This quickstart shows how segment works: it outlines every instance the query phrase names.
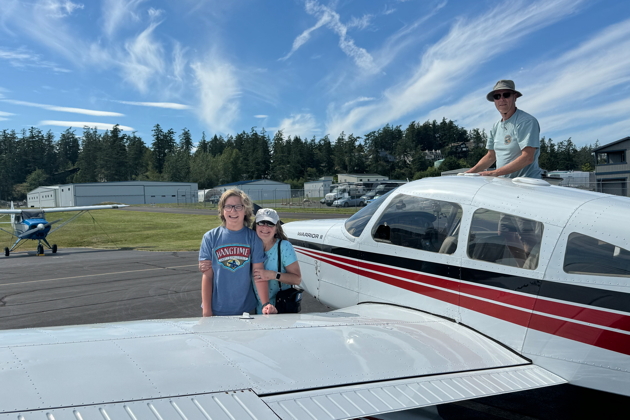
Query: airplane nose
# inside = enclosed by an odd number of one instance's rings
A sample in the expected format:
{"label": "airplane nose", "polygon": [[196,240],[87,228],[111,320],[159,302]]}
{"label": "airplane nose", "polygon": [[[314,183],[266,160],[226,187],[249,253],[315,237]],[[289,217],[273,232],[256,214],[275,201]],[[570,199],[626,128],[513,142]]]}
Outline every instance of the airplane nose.
{"label": "airplane nose", "polygon": [[45,225],[43,224],[38,224],[37,227],[38,230],[43,230],[45,227]]}

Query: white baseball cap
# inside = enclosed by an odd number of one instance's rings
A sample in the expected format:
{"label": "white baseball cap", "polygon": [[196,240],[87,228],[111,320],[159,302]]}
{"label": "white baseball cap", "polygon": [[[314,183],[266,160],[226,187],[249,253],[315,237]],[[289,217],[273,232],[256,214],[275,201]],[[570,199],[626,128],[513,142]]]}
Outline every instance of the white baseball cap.
{"label": "white baseball cap", "polygon": [[261,221],[268,221],[274,224],[278,224],[279,220],[279,217],[277,213],[274,209],[268,208],[263,208],[258,210],[256,214],[255,222],[257,223]]}

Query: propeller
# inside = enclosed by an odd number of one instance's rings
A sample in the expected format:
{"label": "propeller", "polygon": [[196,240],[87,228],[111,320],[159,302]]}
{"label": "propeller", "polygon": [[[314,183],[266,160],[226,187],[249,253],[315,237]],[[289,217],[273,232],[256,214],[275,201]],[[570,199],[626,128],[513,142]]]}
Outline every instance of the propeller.
{"label": "propeller", "polygon": [[24,232],[17,236],[21,239],[23,239],[32,234],[38,231],[44,230],[46,228],[62,220],[60,219],[55,221],[46,223],[41,223],[36,226],[35,227]]}

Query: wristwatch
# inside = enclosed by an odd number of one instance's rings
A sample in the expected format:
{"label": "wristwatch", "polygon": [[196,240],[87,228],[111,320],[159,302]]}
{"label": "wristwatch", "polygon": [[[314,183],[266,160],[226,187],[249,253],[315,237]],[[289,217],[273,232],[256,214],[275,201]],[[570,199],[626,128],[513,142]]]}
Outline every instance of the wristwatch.
{"label": "wristwatch", "polygon": [[276,280],[280,280],[281,273],[279,272],[277,272],[276,276]]}

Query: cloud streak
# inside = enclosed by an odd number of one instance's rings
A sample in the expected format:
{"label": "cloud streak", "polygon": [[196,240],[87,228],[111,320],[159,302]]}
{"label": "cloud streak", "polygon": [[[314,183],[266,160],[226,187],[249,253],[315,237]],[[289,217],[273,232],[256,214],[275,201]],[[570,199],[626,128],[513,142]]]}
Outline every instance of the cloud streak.
{"label": "cloud streak", "polygon": [[140,22],[140,15],[136,8],[146,0],[104,0],[102,9],[103,17],[103,29],[106,35],[111,38],[117,31],[121,27],[127,23]]}
{"label": "cloud streak", "polygon": [[507,51],[522,37],[540,28],[553,23],[575,10],[580,1],[559,0],[531,3],[521,2],[503,3],[486,13],[474,19],[458,19],[445,36],[425,52],[416,68],[408,77],[406,81],[384,91],[382,98],[377,104],[357,107],[340,116],[336,113],[331,115],[327,131],[334,134],[344,131],[349,132],[365,132],[401,118],[430,105],[443,98],[445,92],[454,91],[458,85],[462,85],[470,75],[480,68],[481,64]]}
{"label": "cloud streak", "polygon": [[53,111],[72,113],[82,114],[86,115],[108,117],[117,117],[124,116],[124,114],[114,112],[93,110],[87,109],[68,107],[63,107],[51,105],[41,104],[24,101],[7,99],[3,99],[2,101],[16,105],[35,107]]}
{"label": "cloud streak", "polygon": [[351,58],[358,67],[365,71],[372,73],[377,70],[372,56],[363,48],[357,46],[352,38],[347,35],[348,28],[366,26],[369,24],[369,17],[364,16],[363,20],[354,18],[348,26],[343,24],[338,13],[328,7],[319,4],[313,0],[307,0],[305,4],[306,12],[318,18],[317,23],[312,27],[306,30],[295,39],[293,43],[292,50],[280,60],[286,60],[310,39],[310,34],[317,29],[325,25],[339,36],[339,47],[347,56]]}
{"label": "cloud streak", "polygon": [[23,67],[46,68],[58,72],[69,72],[71,71],[49,61],[43,60],[40,55],[31,53],[23,48],[19,49],[15,50],[0,49],[0,59],[6,60],[14,67]]}
{"label": "cloud streak", "polygon": [[277,129],[279,131],[281,130],[285,136],[300,136],[304,138],[309,137],[312,135],[318,134],[322,131],[318,129],[318,125],[313,115],[308,113],[302,113],[300,114],[293,114],[288,118],[283,119],[280,123]]}
{"label": "cloud streak", "polygon": [[226,133],[230,131],[231,124],[237,118],[239,110],[239,99],[241,92],[235,69],[228,63],[216,57],[207,59],[205,62],[196,62],[191,65],[194,72],[199,98],[198,116],[215,130]]}
{"label": "cloud streak", "polygon": [[[576,144],[589,144],[598,139],[612,140],[630,131],[627,118],[630,101],[628,97],[628,83],[630,79],[630,57],[627,53],[630,49],[630,20],[626,20],[603,30],[556,59],[547,61],[520,75],[508,76],[517,79],[517,89],[525,95],[517,100],[518,107],[536,116],[541,124],[541,135],[562,140],[571,137]],[[440,119],[445,116],[457,120],[459,124],[470,128],[479,127],[488,129],[499,118],[493,104],[486,103],[485,94],[489,91],[489,87],[471,93],[454,103],[431,111],[421,119]],[[598,128],[586,128],[593,125]]]}
{"label": "cloud streak", "polygon": [[145,102],[123,101],[116,101],[116,102],[129,105],[160,108],[180,110],[190,109],[191,107],[187,105],[177,103],[167,102]]}
{"label": "cloud streak", "polygon": [[[96,122],[87,122],[69,121],[47,120],[43,120],[38,124],[45,126],[58,126],[63,127],[78,128],[82,129],[83,127],[96,128],[100,130],[111,130],[116,124]],[[118,125],[119,129],[125,131],[133,132],[134,131],[133,127]]]}

